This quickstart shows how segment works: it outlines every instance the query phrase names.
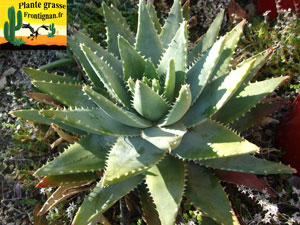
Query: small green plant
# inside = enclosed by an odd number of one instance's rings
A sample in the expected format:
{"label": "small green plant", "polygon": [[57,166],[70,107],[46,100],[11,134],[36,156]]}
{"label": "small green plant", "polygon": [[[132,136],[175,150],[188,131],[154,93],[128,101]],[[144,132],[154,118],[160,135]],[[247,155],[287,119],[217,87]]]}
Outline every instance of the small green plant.
{"label": "small green plant", "polygon": [[[17,16],[17,25],[15,25],[15,9],[12,5],[9,9],[8,7],[8,17],[9,21],[6,21],[4,24],[4,36],[7,41],[13,44],[16,42],[15,37],[15,31],[20,30],[22,26],[22,12],[19,10],[18,9]],[[19,39],[16,44],[18,47],[20,43],[21,43]]]}
{"label": "small green plant", "polygon": [[[252,78],[272,54],[273,49],[267,49],[233,67],[229,65],[243,30],[244,20],[225,35],[217,39],[224,14],[223,9],[219,14],[206,33],[192,50],[188,52],[187,8],[181,9],[181,1],[175,0],[164,26],[159,23],[153,5],[140,0],[139,4],[138,25],[136,35],[131,32],[127,23],[118,10],[109,7],[103,2],[102,7],[107,29],[107,51],[80,32],[75,33],[73,38],[67,40],[74,58],[84,70],[89,81],[84,84],[73,79],[29,68],[23,69],[33,80],[33,85],[59,102],[54,108],[23,110],[12,112],[17,117],[45,124],[54,123],[64,129],[83,137],[56,158],[35,172],[35,176],[43,177],[37,187],[50,187],[59,186],[41,209],[40,214],[44,214],[61,201],[77,193],[93,189],[81,205],[73,221],[73,225],[85,225],[97,219],[117,201],[132,190],[137,187],[147,223],[157,220],[166,225],[174,224],[183,196],[190,200],[193,204],[214,221],[228,225],[237,223],[236,217],[232,214],[229,200],[220,182],[236,176],[237,172],[240,177],[256,174],[269,174],[294,173],[293,169],[285,165],[256,158],[250,154],[260,151],[258,147],[237,134],[250,126],[257,118],[252,115],[250,110],[255,106],[264,108],[269,106],[259,102],[288,77],[279,77],[250,84]],[[150,210],[152,202],[147,200],[151,197],[156,209]],[[196,220],[201,221],[205,218],[200,215],[195,215]],[[158,216],[146,215],[155,211]]]}
{"label": "small green plant", "polygon": [[15,46],[21,46],[22,44],[26,44],[25,43],[22,38],[18,38],[20,39],[15,39],[15,40],[12,44]]}
{"label": "small green plant", "polygon": [[54,23],[53,23],[49,25],[49,30],[50,28],[51,33],[48,33],[48,37],[50,38],[54,37],[56,32],[56,28],[54,27]]}

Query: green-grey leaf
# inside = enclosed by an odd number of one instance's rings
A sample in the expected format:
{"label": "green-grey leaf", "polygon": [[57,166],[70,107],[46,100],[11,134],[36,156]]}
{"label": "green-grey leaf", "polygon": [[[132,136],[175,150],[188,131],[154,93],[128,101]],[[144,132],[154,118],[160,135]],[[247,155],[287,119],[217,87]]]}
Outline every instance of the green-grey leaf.
{"label": "green-grey leaf", "polygon": [[229,66],[232,59],[232,57],[237,46],[237,44],[242,34],[244,25],[245,24],[245,20],[241,21],[236,27],[226,34],[227,37],[224,44],[224,48],[216,66],[214,69],[213,74],[211,77],[211,80],[224,75],[228,73],[229,71]]}
{"label": "green-grey leaf", "polygon": [[151,58],[154,64],[157,65],[162,54],[162,48],[158,35],[151,18],[149,14],[144,0],[140,0],[139,3],[139,12],[138,25],[136,38],[136,42],[135,46],[137,51],[138,51],[144,56],[147,58]]}
{"label": "green-grey leaf", "polygon": [[25,120],[32,121],[38,123],[49,125],[51,125],[51,123],[53,123],[57,125],[63,129],[75,134],[80,135],[84,135],[87,133],[83,131],[70,126],[68,126],[58,121],[51,119],[45,117],[39,114],[39,110],[33,109],[29,109],[31,110],[21,110],[10,112],[13,115]]}
{"label": "green-grey leaf", "polygon": [[162,225],[167,225],[174,224],[181,200],[183,195],[185,180],[185,170],[183,161],[171,156],[172,155],[167,155],[160,163],[150,168],[146,173],[146,182],[158,212],[160,220]]}
{"label": "green-grey leaf", "polygon": [[82,90],[82,86],[80,85],[68,84],[54,83],[39,81],[33,81],[32,84],[39,89],[46,93],[50,95],[57,100],[65,105],[72,107],[79,107],[92,108],[96,105],[92,102],[94,101],[89,100],[88,96],[84,95],[84,93]]}
{"label": "green-grey leaf", "polygon": [[116,99],[119,103],[128,108],[130,108],[131,104],[130,103],[130,99],[128,95],[124,84],[123,81],[111,67],[105,62],[100,58],[95,55],[91,50],[84,45],[82,45],[82,48],[84,52],[87,59],[97,75],[100,79],[111,96]]}
{"label": "green-grey leaf", "polygon": [[179,28],[181,23],[183,22],[183,17],[181,7],[181,1],[179,0],[174,0],[174,2],[168,16],[167,20],[166,20],[161,32],[160,37],[161,42],[164,49],[168,48],[168,46],[171,42]]}
{"label": "green-grey leaf", "polygon": [[[122,77],[123,73],[122,64],[119,59],[118,59],[110,53],[104,49],[101,45],[95,42],[91,39],[80,32],[76,32],[74,35],[75,38],[78,44],[78,47],[81,51],[80,44],[84,44],[94,52],[96,52],[96,54],[99,58],[103,57],[103,60],[107,62],[109,62],[110,66]],[[81,60],[80,63],[81,64],[82,64]]]}
{"label": "green-grey leaf", "polygon": [[107,153],[113,144],[116,140],[116,137],[110,136],[104,136],[93,134],[89,134],[76,143],[72,145],[56,158],[45,165],[35,172],[34,176],[49,176],[67,174],[71,174],[83,172],[94,171],[104,169],[106,157]]}
{"label": "green-grey leaf", "polygon": [[219,158],[236,155],[247,154],[255,152],[259,150],[257,146],[249,142],[236,134],[232,131],[225,127],[211,120],[206,120],[194,128],[188,130],[188,131],[184,136],[180,144],[177,148],[171,152],[182,158],[195,160],[199,159],[212,158]]}
{"label": "green-grey leaf", "polygon": [[140,134],[140,130],[137,128],[127,126],[115,121],[104,112],[100,109],[76,109],[74,110],[43,110],[39,111],[40,114],[48,118],[51,118],[65,124],[84,131],[92,133],[104,135],[123,136],[123,135],[130,136],[135,136]]}
{"label": "green-grey leaf", "polygon": [[206,52],[204,56],[199,59],[187,73],[187,83],[191,85],[190,86],[192,97],[192,104],[196,101],[210,78],[220,56],[223,49],[224,41],[225,43],[226,36],[225,36],[221,38],[212,46],[212,48]]}
{"label": "green-grey leaf", "polygon": [[148,2],[148,0],[146,6],[150,16],[153,22],[158,34],[160,34],[162,29],[158,18],[153,4],[152,2]]}
{"label": "green-grey leaf", "polygon": [[85,87],[83,89],[86,94],[104,111],[111,117],[115,120],[123,124],[134,127],[140,128],[144,128],[151,127],[152,125],[153,124],[149,121],[135,114],[120,107],[119,107],[102,95],[94,91],[91,88]]}
{"label": "green-grey leaf", "polygon": [[128,179],[122,182],[115,184],[113,184],[107,187],[102,187],[102,180],[97,185],[92,191],[84,200],[77,213],[73,221],[73,225],[84,225],[88,224],[97,218],[108,209],[117,201],[137,186],[143,180],[143,176],[139,175]]}
{"label": "green-grey leaf", "polygon": [[187,49],[187,23],[183,22],[180,26],[176,34],[163,56],[158,67],[158,72],[160,76],[167,74],[167,73],[169,69],[169,63],[172,58],[174,59],[176,75],[175,97],[176,96],[177,96],[182,84],[186,83],[185,82],[186,61]]}
{"label": "green-grey leaf", "polygon": [[207,32],[202,37],[197,44],[188,55],[188,65],[191,65],[195,60],[206,52],[216,41],[222,24],[224,16],[224,10],[222,9],[213,22],[210,26]]}
{"label": "green-grey leaf", "polygon": [[23,68],[23,71],[34,80],[39,81],[52,82],[59,83],[67,83],[74,84],[79,83],[78,81],[72,78],[66,77],[67,76],[62,76],[46,72],[26,67],[28,68]]}
{"label": "green-grey leaf", "polygon": [[175,65],[174,60],[172,57],[169,62],[169,66],[167,71],[166,80],[165,78],[164,94],[165,98],[170,102],[173,102],[174,95],[175,89],[176,80],[175,69]]}
{"label": "green-grey leaf", "polygon": [[135,38],[134,36],[128,28],[128,25],[126,24],[121,23],[118,19],[111,11],[107,5],[103,1],[102,6],[105,20],[107,31],[107,37],[108,51],[119,57],[120,56],[119,52],[118,43],[118,38],[117,40],[118,35],[120,35],[124,37],[129,43],[133,45],[135,42]]}
{"label": "green-grey leaf", "polygon": [[160,95],[155,92],[148,86],[142,82],[138,80],[137,79],[135,86],[134,94],[133,99],[133,106],[136,111],[141,115],[146,118],[152,121],[156,121],[158,120],[167,113],[168,109],[168,105],[163,99]]}
{"label": "green-grey leaf", "polygon": [[144,76],[150,79],[158,79],[158,77],[159,79],[158,74],[154,65],[152,61],[150,60],[152,59],[147,59],[146,62],[145,67]]}
{"label": "green-grey leaf", "polygon": [[159,126],[169,126],[175,123],[181,119],[188,110],[190,107],[192,99],[191,91],[190,90],[189,85],[183,85],[180,90],[179,95],[174,104],[172,108],[169,112],[164,118],[159,121]]}
{"label": "green-grey leaf", "polygon": [[185,195],[192,203],[207,215],[216,221],[223,224],[229,225],[233,225],[233,221],[231,213],[231,209],[229,201],[223,188],[219,182],[213,174],[209,170],[194,164],[189,163],[187,167],[188,169],[188,173],[187,186],[186,190]]}
{"label": "green-grey leaf", "polygon": [[296,172],[296,170],[291,168],[291,167],[278,163],[258,158],[251,155],[239,155],[241,156],[236,156],[217,159],[213,159],[203,160],[199,161],[200,164],[205,166],[210,167],[217,169],[233,171],[254,174],[263,174],[261,175],[270,174],[278,174],[287,173],[291,174]]}
{"label": "green-grey leaf", "polygon": [[179,145],[182,139],[182,138],[186,132],[186,128],[184,127],[182,123],[177,123],[173,125],[168,127],[153,127],[145,129],[142,132],[142,138],[148,141],[154,145],[158,148],[164,150],[168,150],[170,151],[175,148]]}
{"label": "green-grey leaf", "polygon": [[222,76],[214,80],[206,86],[197,100],[187,113],[183,118],[183,122],[187,127],[191,127],[196,125],[200,123],[207,118],[211,116],[216,112],[226,103],[239,87],[242,83],[251,69],[255,61],[253,60],[246,64],[242,64],[242,66],[237,68],[229,73],[227,76]]}
{"label": "green-grey leaf", "polygon": [[134,80],[139,79],[141,79],[143,75],[145,68],[145,63],[146,65],[145,59],[128,43],[129,42],[122,37],[120,36],[118,37],[119,49],[123,66],[124,80],[128,80],[131,76]]}
{"label": "green-grey leaf", "polygon": [[214,116],[214,118],[222,123],[229,123],[240,117],[247,112],[261,100],[273,91],[281,83],[288,78],[287,76],[283,77],[271,78],[271,79],[253,83],[251,83],[242,90],[237,96],[233,96]]}
{"label": "green-grey leaf", "polygon": [[126,137],[119,137],[117,141],[109,153],[107,162],[106,171],[103,178],[103,186],[114,184],[127,179],[141,173],[145,171],[159,162],[164,156],[166,151],[159,149],[147,141],[139,137],[128,138]]}

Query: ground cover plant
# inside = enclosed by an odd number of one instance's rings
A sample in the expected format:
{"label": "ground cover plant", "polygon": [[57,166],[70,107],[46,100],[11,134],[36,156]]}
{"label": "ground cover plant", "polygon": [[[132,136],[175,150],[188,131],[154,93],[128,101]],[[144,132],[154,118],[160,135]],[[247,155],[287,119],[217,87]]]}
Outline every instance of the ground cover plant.
{"label": "ground cover plant", "polygon": [[[33,85],[61,103],[52,103],[43,110],[21,110],[12,113],[21,118],[47,124],[56,124],[64,129],[83,137],[55,159],[37,171],[35,175],[43,178],[37,187],[59,186],[41,210],[39,214],[43,214],[58,202],[77,193],[92,189],[75,215],[74,224],[86,224],[96,219],[119,199],[137,186],[145,210],[148,191],[152,197],[162,224],[174,224],[183,195],[215,221],[232,225],[236,219],[231,213],[229,202],[219,180],[232,178],[236,173],[229,171],[239,171],[241,176],[247,177],[247,174],[291,173],[295,171],[284,165],[263,160],[248,154],[257,152],[259,148],[241,137],[232,130],[233,128],[240,132],[253,123],[248,111],[288,77],[280,77],[249,84],[251,79],[270,56],[274,49],[268,49],[242,62],[233,68],[229,68],[232,56],[243,29],[244,21],[237,25],[233,30],[217,40],[218,33],[223,19],[223,10],[217,17],[206,34],[191,52],[187,52],[187,36],[186,7],[182,11],[179,0],[175,2],[163,28],[159,24],[152,5],[140,0],[139,7],[139,20],[136,38],[129,30],[125,20],[115,8],[110,9],[104,2],[103,9],[107,27],[107,51],[78,31],[69,42],[73,56],[84,69],[89,79],[89,83],[83,84],[73,79],[28,68],[23,70],[34,79]],[[269,107],[261,103],[258,107]]]}

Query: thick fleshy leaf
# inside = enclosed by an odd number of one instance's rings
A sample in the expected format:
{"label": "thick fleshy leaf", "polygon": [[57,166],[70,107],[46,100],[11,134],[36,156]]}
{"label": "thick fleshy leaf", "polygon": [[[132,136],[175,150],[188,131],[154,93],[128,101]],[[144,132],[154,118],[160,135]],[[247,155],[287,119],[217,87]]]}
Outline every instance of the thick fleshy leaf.
{"label": "thick fleshy leaf", "polygon": [[148,11],[153,23],[154,23],[155,29],[156,29],[158,34],[160,34],[162,29],[158,18],[153,4],[152,2],[148,2],[148,0],[146,6]]}
{"label": "thick fleshy leaf", "polygon": [[174,59],[170,59],[169,64],[169,65],[165,81],[164,93],[164,97],[170,102],[173,102],[174,95],[175,89],[176,79],[175,70],[175,66]]}
{"label": "thick fleshy leaf", "polygon": [[236,134],[232,131],[225,127],[211,120],[206,120],[197,126],[189,130],[184,136],[179,146],[171,152],[174,154],[185,159],[193,159],[193,160],[209,158],[219,158],[237,155],[252,153],[258,151],[259,149],[257,146],[249,142]]}
{"label": "thick fleshy leaf", "polygon": [[136,111],[141,115],[146,118],[152,121],[156,121],[158,120],[167,113],[169,107],[168,105],[163,98],[149,87],[149,86],[138,80],[137,79],[135,86],[134,94],[133,99],[133,106]]}
{"label": "thick fleshy leaf", "polygon": [[70,83],[74,84],[79,83],[78,81],[72,78],[67,77],[54,74],[30,68],[23,68],[23,71],[34,80],[39,81],[51,82],[60,83]]}
{"label": "thick fleshy leaf", "polygon": [[169,126],[179,121],[184,115],[188,110],[190,107],[192,99],[191,91],[190,90],[189,85],[183,85],[175,102],[168,114],[159,122],[159,126]]}
{"label": "thick fleshy leaf", "polygon": [[9,113],[13,115],[25,120],[32,121],[38,123],[49,125],[50,125],[53,123],[57,124],[57,125],[63,129],[78,135],[85,135],[86,133],[86,132],[64,124],[58,121],[51,119],[45,117],[39,114],[39,110],[34,109],[31,109],[27,110],[23,110],[13,111]]}
{"label": "thick fleshy leaf", "polygon": [[232,225],[233,221],[231,213],[231,209],[229,201],[223,188],[214,175],[207,169],[198,165],[190,163],[187,165],[188,173],[187,186],[186,190],[185,195],[192,203],[207,215],[216,221],[220,223],[228,225]]}
{"label": "thick fleshy leaf", "polygon": [[143,139],[139,137],[128,138],[124,137],[119,137],[117,141],[112,148],[108,156],[106,171],[103,178],[103,186],[105,186],[120,182],[143,172],[147,170],[151,167],[158,163],[164,156],[166,151],[159,149],[150,143]]}
{"label": "thick fleshy leaf", "polygon": [[247,112],[261,100],[273,91],[278,86],[285,80],[289,77],[278,77],[276,78],[271,78],[271,79],[253,83],[251,83],[247,86],[236,96],[235,96],[228,101],[213,118],[223,123],[229,123],[236,119],[240,117]]}
{"label": "thick fleshy leaf", "polygon": [[203,90],[209,79],[218,61],[221,54],[226,37],[227,36],[225,36],[221,38],[216,42],[215,43],[210,50],[205,53],[204,56],[199,59],[192,67],[187,73],[187,83],[191,85],[190,86],[192,97],[192,104],[195,102]]}
{"label": "thick fleshy leaf", "polygon": [[85,54],[85,56],[94,70],[95,72],[102,82],[110,95],[114,98],[121,104],[127,107],[128,108],[130,108],[130,100],[126,90],[125,85],[123,81],[113,69],[105,62],[94,54],[91,49],[90,49],[84,45],[81,46]]}
{"label": "thick fleshy leaf", "polygon": [[[186,83],[185,82],[186,61],[187,57],[187,23],[183,22],[180,26],[175,36],[163,55],[163,56],[158,67],[158,72],[160,76],[165,75],[166,75],[169,69],[169,63],[171,59],[174,59],[175,67],[176,77],[175,96],[177,96],[182,84]],[[174,5],[177,4],[176,2]]]}
{"label": "thick fleshy leaf", "polygon": [[214,80],[206,86],[197,100],[187,113],[183,118],[183,122],[187,127],[191,127],[196,125],[200,123],[207,118],[211,116],[216,112],[226,103],[239,87],[242,83],[251,69],[254,63],[254,59],[246,64],[242,64],[241,67],[237,67],[236,69],[232,71],[226,76],[222,76]]}
{"label": "thick fleshy leaf", "polygon": [[49,162],[41,168],[35,172],[35,176],[54,176],[64,174],[74,174],[82,172],[94,171],[104,169],[105,163],[105,158],[107,153],[113,144],[116,140],[116,137],[110,136],[102,136],[93,134],[89,134],[76,143],[72,145],[56,158],[52,161]]}
{"label": "thick fleshy leaf", "polygon": [[154,145],[158,148],[164,150],[168,150],[170,151],[175,148],[179,145],[182,139],[182,138],[186,132],[186,128],[184,127],[182,123],[178,123],[171,126],[165,127],[153,127],[145,129],[142,132],[142,138],[148,141]]}
{"label": "thick fleshy leaf", "polygon": [[80,184],[95,180],[98,178],[97,174],[93,172],[88,172],[86,173],[64,174],[64,175],[45,176],[35,187],[38,188],[47,188],[51,187],[64,186],[72,184]]}
{"label": "thick fleshy leaf", "polygon": [[140,176],[135,176],[117,184],[113,184],[107,187],[102,187],[102,180],[97,185],[92,191],[84,200],[75,217],[73,221],[72,225],[84,225],[88,224],[98,217],[108,209],[117,201],[133,189],[140,183],[142,182],[143,176],[139,175]]}
{"label": "thick fleshy leaf", "polygon": [[217,78],[226,74],[229,72],[229,66],[233,55],[237,46],[237,44],[242,34],[244,25],[246,21],[244,19],[243,21],[239,23],[236,27],[226,34],[227,37],[224,44],[224,50],[221,55],[211,77],[211,80]]}
{"label": "thick fleshy leaf", "polygon": [[154,65],[152,61],[150,60],[152,59],[147,59],[146,62],[145,67],[144,76],[150,79],[158,79],[158,77],[159,79],[158,74]]}
{"label": "thick fleshy leaf", "polygon": [[117,40],[118,35],[119,35],[123,36],[132,46],[135,42],[135,38],[134,36],[129,29],[128,25],[121,22],[118,19],[111,11],[107,5],[103,1],[102,6],[105,20],[107,31],[107,37],[108,51],[112,53],[116,56],[120,56],[119,52],[118,43],[118,38]]}
{"label": "thick fleshy leaf", "polygon": [[136,38],[136,42],[135,46],[136,50],[140,52],[141,54],[147,58],[151,58],[154,64],[157,65],[162,54],[162,48],[159,37],[158,36],[157,31],[154,26],[154,24],[150,16],[148,11],[144,0],[140,0],[139,3],[139,13],[137,33]]}
{"label": "thick fleshy leaf", "polygon": [[115,120],[123,124],[134,127],[140,128],[144,128],[151,127],[153,124],[149,121],[135,114],[120,107],[119,107],[109,100],[100,94],[87,87],[82,88],[86,94],[104,111],[111,117]]}
{"label": "thick fleshy leaf", "polygon": [[172,155],[167,155],[160,163],[153,167],[149,169],[146,173],[146,182],[158,212],[160,220],[162,225],[174,224],[183,194],[185,181],[185,170],[183,161],[171,156]]}
{"label": "thick fleshy leaf", "polygon": [[[94,52],[97,52],[95,53],[99,58],[103,57],[103,60],[107,62],[109,62],[110,66],[122,77],[123,72],[122,68],[122,64],[119,59],[118,59],[110,53],[104,49],[101,45],[95,42],[91,39],[82,33],[80,32],[76,32],[74,35],[75,39],[77,42],[77,49],[78,47],[81,51],[80,44],[84,44]],[[81,60],[80,59],[80,64],[82,64]]]}
{"label": "thick fleshy leaf", "polygon": [[183,17],[181,7],[181,1],[179,0],[174,0],[174,2],[168,16],[167,20],[166,20],[161,32],[160,38],[162,45],[162,46],[165,50],[171,42],[179,28],[181,23],[183,22]]}
{"label": "thick fleshy leaf", "polygon": [[213,22],[210,26],[206,33],[207,34],[204,34],[197,44],[188,55],[188,65],[190,65],[197,59],[202,55],[210,48],[211,48],[216,41],[222,24],[224,15],[224,10],[222,9]]}
{"label": "thick fleshy leaf", "polygon": [[239,155],[241,156],[225,157],[226,158],[213,159],[201,160],[199,163],[208,167],[211,167],[217,169],[233,171],[256,174],[274,174],[291,173],[295,173],[296,171],[297,170],[291,168],[291,167],[284,165],[280,163],[273,162],[258,158],[255,157],[251,155]]}
{"label": "thick fleshy leaf", "polygon": [[27,96],[35,100],[45,104],[50,105],[57,108],[64,106],[59,102],[49,95],[41,93],[29,92],[27,92],[26,95]]}
{"label": "thick fleshy leaf", "polygon": [[140,134],[140,130],[137,128],[129,127],[120,123],[115,121],[104,112],[100,109],[76,109],[74,110],[43,110],[39,111],[40,114],[48,118],[50,118],[63,123],[69,126],[88,132],[97,134],[106,135],[123,136],[121,135],[130,136],[135,136]]}
{"label": "thick fleshy leaf", "polygon": [[149,192],[146,186],[146,184],[142,183],[137,188],[139,193],[140,203],[142,208],[143,216],[143,220],[149,225],[161,225],[161,223],[159,219],[159,216]]}
{"label": "thick fleshy leaf", "polygon": [[54,83],[39,81],[33,81],[32,84],[39,89],[46,93],[50,95],[58,101],[64,104],[65,105],[72,107],[79,107],[92,108],[96,106],[93,102],[93,101],[89,100],[88,96],[84,95],[84,93],[82,90],[82,86],[80,85],[68,84]]}
{"label": "thick fleshy leaf", "polygon": [[120,53],[123,66],[124,80],[128,80],[131,76],[134,80],[139,79],[141,79],[145,70],[145,64],[146,64],[145,60],[134,48],[134,47],[129,44],[128,41],[123,38],[124,37],[119,36],[118,38],[119,48]]}

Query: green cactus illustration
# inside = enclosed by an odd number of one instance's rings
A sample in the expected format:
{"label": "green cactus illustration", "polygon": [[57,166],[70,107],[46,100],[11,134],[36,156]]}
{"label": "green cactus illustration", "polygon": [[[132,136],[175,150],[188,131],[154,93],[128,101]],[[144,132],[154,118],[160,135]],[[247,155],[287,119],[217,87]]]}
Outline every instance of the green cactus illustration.
{"label": "green cactus illustration", "polygon": [[49,25],[49,30],[50,28],[51,33],[48,33],[48,37],[51,38],[55,36],[56,30],[54,27],[54,23],[53,23]]}
{"label": "green cactus illustration", "polygon": [[5,21],[4,28],[4,36],[5,38],[8,42],[13,43],[15,42],[15,31],[20,30],[22,26],[22,12],[19,10],[17,13],[17,25],[15,25],[15,10],[13,6],[11,6],[8,10],[8,16],[9,22],[7,21]]}

